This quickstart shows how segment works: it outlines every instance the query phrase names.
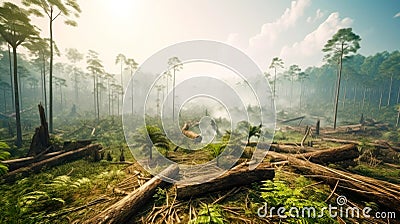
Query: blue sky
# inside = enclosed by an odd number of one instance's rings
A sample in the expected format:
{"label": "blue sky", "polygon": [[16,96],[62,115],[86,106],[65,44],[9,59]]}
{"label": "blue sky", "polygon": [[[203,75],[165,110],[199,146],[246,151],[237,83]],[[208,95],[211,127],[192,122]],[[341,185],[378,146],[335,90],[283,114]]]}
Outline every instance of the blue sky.
{"label": "blue sky", "polygon": [[[368,55],[385,50],[392,51],[400,48],[400,16],[394,17],[400,10],[400,0],[394,0],[375,1],[369,0],[337,0],[333,1],[311,0],[298,0],[294,1],[284,0],[277,1],[267,0],[254,0],[250,1],[238,0],[167,0],[149,0],[145,1],[133,0],[78,0],[83,12],[78,20],[78,27],[73,28],[63,25],[61,20],[56,22],[54,37],[61,49],[70,48],[76,48],[85,53],[90,49],[99,52],[106,68],[111,72],[118,73],[118,67],[114,63],[116,54],[122,53],[129,57],[133,58],[140,63],[160,49],[179,42],[196,39],[209,39],[228,43],[242,50],[255,60],[262,70],[266,70],[272,58],[279,55],[287,65],[298,64],[304,69],[308,66],[321,65],[323,56],[321,50],[326,41],[340,28],[351,27],[362,39],[360,53]],[[35,23],[41,28],[44,36],[48,35],[47,28],[47,22],[43,19],[34,19]],[[55,60],[64,60],[63,57]]]}

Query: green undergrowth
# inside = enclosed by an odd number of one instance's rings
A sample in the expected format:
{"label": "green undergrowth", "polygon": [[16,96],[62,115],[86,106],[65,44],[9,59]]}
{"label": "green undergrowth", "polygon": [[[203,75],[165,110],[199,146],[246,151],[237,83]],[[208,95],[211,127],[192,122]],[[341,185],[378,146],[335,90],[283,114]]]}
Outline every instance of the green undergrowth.
{"label": "green undergrowth", "polygon": [[26,178],[21,179],[12,184],[2,184],[0,187],[0,209],[2,214],[0,217],[0,223],[54,223],[58,220],[52,220],[50,217],[65,208],[83,205],[97,197],[107,192],[109,186],[113,186],[126,177],[125,172],[121,171],[122,165],[112,165],[105,161],[97,162],[89,162],[85,160],[79,160],[50,169],[38,174],[33,174]]}
{"label": "green undergrowth", "polygon": [[360,164],[358,165],[350,168],[351,171],[358,174],[382,180],[388,181],[393,183],[400,184],[400,178],[399,180],[400,174],[400,169],[394,169],[393,167],[389,167],[384,165],[380,165],[373,167],[366,164]]}

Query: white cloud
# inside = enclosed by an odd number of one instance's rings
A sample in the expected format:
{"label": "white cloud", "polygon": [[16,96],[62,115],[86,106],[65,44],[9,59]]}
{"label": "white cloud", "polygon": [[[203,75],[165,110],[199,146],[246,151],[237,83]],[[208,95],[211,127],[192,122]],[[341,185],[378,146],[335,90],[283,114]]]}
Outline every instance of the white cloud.
{"label": "white cloud", "polygon": [[326,43],[337,31],[342,28],[348,27],[352,24],[353,20],[347,17],[341,20],[338,12],[335,12],[330,14],[330,15],[324,22],[319,25],[317,29],[306,35],[304,39],[289,46],[289,45],[284,46],[281,50],[280,57],[285,61],[287,65],[293,63],[298,64],[302,66],[319,65],[322,63],[323,54],[322,54],[321,50]]}
{"label": "white cloud", "polygon": [[250,47],[255,47],[259,48],[262,47],[266,48],[274,45],[280,33],[294,26],[299,18],[303,15],[305,8],[310,5],[310,0],[300,0],[291,2],[291,7],[286,9],[280,18],[273,22],[267,23],[262,26],[260,33],[249,39],[249,43]]}
{"label": "white cloud", "polygon": [[396,13],[398,14],[395,14],[393,18],[400,17],[400,12]]}
{"label": "white cloud", "polygon": [[316,13],[314,18],[313,19],[310,15],[307,19],[307,22],[310,23],[315,22],[322,18],[324,16],[324,12],[321,11],[321,9],[317,9]]}

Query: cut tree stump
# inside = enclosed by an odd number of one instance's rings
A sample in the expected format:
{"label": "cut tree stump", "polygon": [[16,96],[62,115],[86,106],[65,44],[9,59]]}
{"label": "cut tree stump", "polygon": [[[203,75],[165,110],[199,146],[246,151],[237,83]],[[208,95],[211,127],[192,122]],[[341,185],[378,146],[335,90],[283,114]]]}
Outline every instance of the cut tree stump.
{"label": "cut tree stump", "polygon": [[338,183],[337,187],[352,196],[357,195],[368,201],[373,201],[397,212],[400,212],[400,186],[392,183],[343,171],[331,168],[304,160],[295,157],[291,155],[285,155],[274,152],[269,152],[269,155],[273,157],[289,161],[289,164],[302,172],[306,174],[312,174],[308,176],[318,179],[326,181],[329,185],[334,186]]}
{"label": "cut tree stump", "polygon": [[[149,201],[156,191],[157,188],[165,184],[160,177],[156,176],[149,180],[143,185],[120,200],[103,211],[101,213],[90,219],[85,221],[86,224],[93,223],[100,224],[109,223],[125,223],[130,220],[128,219],[141,209],[144,204]],[[166,177],[172,178],[178,175],[179,171],[179,167],[174,164],[168,167],[163,171],[159,175]]]}
{"label": "cut tree stump", "polygon": [[40,172],[45,166],[46,168],[55,166],[76,160],[86,156],[93,156],[95,159],[98,151],[102,148],[100,144],[93,144],[82,148],[72,151],[65,152],[46,159],[15,170],[10,172],[3,176],[4,182],[11,182],[15,181],[18,177],[24,177],[32,173],[36,173]]}
{"label": "cut tree stump", "polygon": [[40,123],[41,123],[40,127],[36,128],[33,136],[27,156],[34,156],[39,154],[50,146],[50,140],[48,126],[45,115],[44,109],[41,103],[38,106],[39,113],[40,119]]}
{"label": "cut tree stump", "polygon": [[272,168],[270,164],[262,163],[257,168],[253,170],[249,170],[249,167],[243,164],[241,164],[228,171],[222,175],[210,181],[202,183],[200,180],[198,184],[190,185],[176,184],[176,190],[177,198],[186,198],[204,194],[209,192],[218,191],[226,189],[230,189],[234,187],[246,185],[256,182],[273,179],[275,175],[274,169]]}

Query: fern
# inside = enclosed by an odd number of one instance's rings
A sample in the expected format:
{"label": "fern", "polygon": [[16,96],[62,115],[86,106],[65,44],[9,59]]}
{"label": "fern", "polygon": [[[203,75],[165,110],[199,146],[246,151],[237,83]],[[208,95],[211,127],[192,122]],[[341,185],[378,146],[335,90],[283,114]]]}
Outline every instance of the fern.
{"label": "fern", "polygon": [[213,205],[203,204],[201,209],[199,212],[197,217],[189,222],[189,224],[207,224],[211,223],[216,224],[222,224],[227,223],[227,222],[223,215],[222,209],[217,205]]}
{"label": "fern", "polygon": [[[305,207],[313,207],[317,211],[315,215],[319,215],[319,213],[323,207],[327,207],[327,204],[320,199],[327,197],[322,190],[308,188],[307,186],[311,183],[307,178],[301,176],[292,183],[295,186],[291,187],[283,181],[273,181],[269,180],[264,182],[263,183],[260,189],[261,191],[261,197],[264,201],[268,203],[268,206],[279,207],[284,207],[287,209],[294,207],[301,209]],[[321,218],[314,217],[306,217],[288,218],[286,221],[289,223],[335,223],[335,220],[330,217],[326,212],[326,215]],[[290,215],[287,211],[288,216]]]}
{"label": "fern", "polygon": [[64,200],[60,198],[52,198],[47,192],[41,191],[33,191],[22,196],[19,200],[18,204],[21,209],[21,213],[36,212],[46,210],[51,211],[49,210],[54,210],[61,207],[65,204]]}
{"label": "fern", "polygon": [[[0,161],[5,160],[9,158],[10,157],[10,153],[7,151],[5,151],[10,149],[10,147],[4,142],[0,142]],[[8,171],[8,167],[2,163],[0,162],[0,175],[6,174],[5,173]]]}

